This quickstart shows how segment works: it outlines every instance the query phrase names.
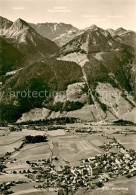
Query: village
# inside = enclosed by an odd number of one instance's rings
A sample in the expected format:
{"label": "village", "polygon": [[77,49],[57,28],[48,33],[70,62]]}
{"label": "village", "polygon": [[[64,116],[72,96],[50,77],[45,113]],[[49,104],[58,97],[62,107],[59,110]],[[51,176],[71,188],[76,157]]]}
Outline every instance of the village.
{"label": "village", "polygon": [[[7,173],[14,174],[20,174],[25,175],[25,177],[32,181],[37,183],[33,187],[38,190],[41,189],[53,189],[58,192],[61,191],[67,194],[73,194],[82,187],[88,190],[94,189],[99,187],[100,188],[104,186],[106,182],[112,181],[114,178],[118,178],[124,176],[128,178],[136,176],[136,151],[132,149],[128,150],[123,146],[113,137],[110,141],[100,147],[104,149],[105,153],[101,154],[97,154],[96,156],[86,158],[81,160],[81,165],[77,166],[72,166],[69,164],[65,166],[61,166],[58,171],[53,163],[59,161],[59,159],[56,155],[51,158],[47,159],[38,159],[37,162],[31,161],[24,162],[31,167],[25,170],[15,171],[16,170]],[[2,194],[11,194],[10,188],[15,185],[18,185],[22,181],[15,182],[3,182],[0,187]],[[120,151],[117,153],[108,151],[113,147],[117,148]],[[4,173],[6,171],[3,171],[3,175]]]}

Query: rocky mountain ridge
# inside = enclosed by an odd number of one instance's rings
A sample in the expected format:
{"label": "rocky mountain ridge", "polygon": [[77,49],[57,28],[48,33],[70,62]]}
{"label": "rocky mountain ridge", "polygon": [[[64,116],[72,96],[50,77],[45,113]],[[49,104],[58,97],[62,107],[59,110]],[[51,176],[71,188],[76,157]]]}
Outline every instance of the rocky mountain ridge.
{"label": "rocky mountain ridge", "polygon": [[[134,99],[134,90],[135,84],[134,79],[136,63],[135,62],[135,50],[129,43],[125,44],[121,41],[118,40],[118,36],[122,41],[122,37],[128,33],[123,29],[117,30],[115,36],[113,30],[105,30],[94,25],[87,28],[74,37],[71,36],[71,40],[65,44],[60,48],[52,41],[42,36],[29,24],[21,19],[19,19],[13,23],[5,19],[3,19],[0,26],[1,37],[5,44],[9,44],[8,48],[14,47],[15,53],[21,51],[21,56],[25,59],[23,55],[29,57],[30,61],[25,61],[25,66],[17,66],[13,60],[13,69],[7,69],[13,73],[4,72],[9,76],[2,76],[2,83],[1,92],[5,95],[1,98],[0,109],[0,116],[1,120],[6,120],[7,117],[11,121],[20,119],[22,122],[21,116],[23,113],[27,113],[31,115],[29,112],[35,113],[35,109],[39,109],[38,113],[41,113],[44,108],[45,118],[51,118],[64,116],[69,117],[75,117],[81,119],[81,120],[98,121],[104,120],[109,121],[120,119],[123,115],[133,111],[136,106]],[[19,91],[36,91],[38,95],[42,91],[47,91],[46,96],[42,97],[37,96],[36,98],[26,96],[24,99],[20,94],[19,96],[13,95],[10,98],[8,92],[12,90],[15,94]],[[60,30],[60,25],[56,25],[56,30],[59,29],[55,36],[62,32]],[[5,66],[5,61],[3,61],[2,67],[11,67],[9,63]],[[11,60],[7,53],[2,57]],[[27,120],[31,120],[31,118],[26,116]],[[63,92],[60,96],[57,94]],[[112,95],[113,92],[118,95]],[[7,108],[10,112],[6,112]],[[40,115],[36,118],[40,119]],[[3,45],[0,50],[3,50]],[[69,31],[68,29],[65,37]],[[108,93],[106,95],[102,92]],[[43,114],[41,114],[42,118],[43,120]],[[69,28],[73,28],[71,25]]]}
{"label": "rocky mountain ridge", "polygon": [[0,22],[0,37],[1,37],[10,44],[17,49],[26,56],[25,60],[27,61],[25,62],[30,64],[30,63],[41,60],[47,56],[51,56],[52,55],[58,51],[58,47],[55,43],[48,39],[43,37],[39,34],[25,21],[19,18],[14,22],[12,22],[6,19],[1,17]]}

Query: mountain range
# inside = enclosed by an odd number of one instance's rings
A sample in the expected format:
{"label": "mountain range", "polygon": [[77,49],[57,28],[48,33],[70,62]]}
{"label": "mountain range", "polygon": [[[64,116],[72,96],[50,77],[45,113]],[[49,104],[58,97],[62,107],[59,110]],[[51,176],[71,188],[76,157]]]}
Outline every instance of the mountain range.
{"label": "mountain range", "polygon": [[68,42],[69,41],[81,32],[80,30],[75,27],[74,28],[71,24],[59,23],[44,23],[32,24],[33,23],[29,24],[42,36],[47,38],[53,41],[58,45],[61,46]]}
{"label": "mountain range", "polygon": [[0,20],[0,36],[5,39],[6,43],[7,42],[17,49],[23,54],[25,55],[25,63],[26,61],[30,63],[41,60],[42,58],[46,58],[48,56],[53,55],[57,50],[58,52],[58,47],[55,43],[48,39],[43,37],[34,30],[28,23],[21,19],[20,18],[14,22],[12,22],[6,19],[1,17]]}
{"label": "mountain range", "polygon": [[[0,91],[3,95],[0,99],[0,120],[17,121],[21,122],[35,119],[37,120],[49,118],[54,118],[63,116],[70,117],[75,117],[86,121],[112,121],[120,119],[126,119],[127,115],[131,116],[129,120],[136,122],[136,120],[133,116],[136,108],[135,96],[136,86],[135,79],[136,71],[135,48],[136,38],[136,32],[119,28],[117,30],[109,29],[105,30],[95,25],[91,25],[90,27],[80,30],[70,24],[44,23],[34,24],[28,23],[20,18],[14,22],[0,16],[0,81],[2,84]],[[27,91],[27,90],[39,92],[47,90],[46,97],[28,97],[24,98],[20,95],[16,96],[14,95],[10,96],[9,92]],[[49,95],[54,91],[56,95]],[[63,91],[63,95],[58,95]]]}

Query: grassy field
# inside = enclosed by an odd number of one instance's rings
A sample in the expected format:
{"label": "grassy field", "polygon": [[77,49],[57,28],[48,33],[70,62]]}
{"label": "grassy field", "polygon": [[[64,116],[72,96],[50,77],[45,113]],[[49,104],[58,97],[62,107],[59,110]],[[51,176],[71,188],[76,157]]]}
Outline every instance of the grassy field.
{"label": "grassy field", "polygon": [[95,190],[84,194],[85,195],[136,195],[136,187],[135,189],[136,183],[136,177],[134,177],[129,179],[125,178],[119,178],[111,182],[105,183],[105,185],[101,188],[99,188]]}
{"label": "grassy field", "polygon": [[50,158],[50,153],[48,147],[45,143],[37,143],[35,144],[29,144],[24,146],[21,150],[16,152],[12,155],[11,155],[10,159],[16,159],[16,161],[19,161],[24,162],[28,160],[31,161],[29,160],[33,161],[37,161],[38,159],[42,159],[46,158],[44,159]]}
{"label": "grassy field", "polygon": [[[38,130],[28,129],[24,129],[18,132],[11,132],[6,129],[0,129],[0,154],[1,156],[8,152],[12,153],[9,158],[6,162],[6,167],[5,171],[8,173],[0,175],[0,182],[12,181],[16,181],[20,180],[22,181],[26,181],[29,183],[20,184],[12,187],[15,195],[25,195],[23,194],[32,195],[37,195],[37,193],[40,195],[56,195],[56,192],[46,191],[38,191],[33,188],[35,182],[31,182],[30,179],[26,178],[24,173],[20,175],[20,171],[22,172],[25,170],[31,169],[30,165],[26,163],[26,161],[37,162],[42,159],[51,159],[57,156],[58,160],[56,161],[52,160],[52,164],[54,164],[56,170],[60,170],[60,167],[66,165],[77,166],[81,165],[81,160],[87,158],[95,156],[98,154],[102,154],[106,152],[100,147],[103,145],[113,141],[112,138],[115,137],[119,143],[120,143],[128,149],[136,149],[136,134],[132,134],[136,129],[136,127],[106,126],[95,125],[93,126],[88,123],[82,125],[80,124],[70,124],[66,126],[69,131],[66,131],[61,129],[49,131],[45,130],[44,131]],[[109,187],[109,191],[103,189],[95,190],[90,194],[93,195],[134,195],[134,184],[136,180],[126,179],[106,183],[105,186]],[[47,135],[48,142],[29,144],[24,145],[20,150],[16,151],[15,152],[15,148],[17,148],[21,145],[22,141],[26,135],[33,135],[31,136],[40,135]],[[85,133],[75,132],[75,128],[84,129],[86,130],[90,129],[96,133]],[[128,191],[118,190],[111,190],[111,187],[113,187],[128,186]],[[119,151],[117,148],[113,147],[109,150],[118,153]],[[12,174],[13,170],[17,172],[17,174]],[[123,180],[125,184],[121,184]],[[81,190],[78,194],[81,195]],[[126,131],[128,133],[126,136]],[[83,193],[86,195],[91,195],[87,194]]]}
{"label": "grassy field", "polygon": [[81,135],[66,135],[64,136],[50,137],[49,139],[51,143],[50,145],[53,152],[54,156],[58,156],[56,155],[59,154],[61,161],[68,162],[73,165],[73,163],[79,165],[79,163],[82,159],[99,154],[103,152],[100,148],[94,146],[94,144],[90,144],[92,143],[88,141],[88,139],[87,135],[82,137]]}
{"label": "grassy field", "polygon": [[116,136],[115,134],[115,137],[125,148],[129,150],[130,149],[134,149],[135,151],[136,147],[136,135],[126,135],[126,136],[121,134],[117,134]]}
{"label": "grassy field", "polygon": [[30,180],[28,179],[23,175],[21,174],[3,174],[1,175],[0,176],[0,183],[4,182],[15,181],[23,181],[27,182]]}
{"label": "grassy field", "polygon": [[38,183],[34,182],[32,183],[24,183],[23,185],[21,184],[16,185],[18,186],[14,186],[10,189],[14,192],[13,195],[25,195],[23,194],[32,195],[38,195],[36,194],[41,195],[57,195],[57,192],[44,190],[40,190],[34,189],[34,186]]}
{"label": "grassy field", "polygon": [[[0,136],[0,156],[2,156],[7,152],[13,152],[15,148],[17,148],[21,145],[23,138],[27,135],[34,135],[32,136],[39,135],[44,135],[45,133],[45,131],[39,131],[31,130],[23,129],[22,131],[16,132],[9,132],[4,135],[5,136]],[[7,133],[7,130],[6,131]]]}
{"label": "grassy field", "polygon": [[65,131],[60,129],[57,130],[47,131],[47,135],[52,136],[54,136],[65,135]]}

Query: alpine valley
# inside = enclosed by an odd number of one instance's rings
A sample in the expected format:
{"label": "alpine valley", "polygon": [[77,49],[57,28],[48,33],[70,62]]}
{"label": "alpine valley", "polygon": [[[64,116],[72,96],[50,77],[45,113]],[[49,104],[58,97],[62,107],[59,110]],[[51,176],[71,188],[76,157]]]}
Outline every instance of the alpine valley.
{"label": "alpine valley", "polygon": [[[48,119],[62,117],[73,117],[83,121],[90,121],[94,122],[103,121],[112,122],[119,119],[126,120],[136,123],[136,104],[135,100],[136,90],[135,78],[136,72],[136,62],[135,58],[136,50],[135,44],[136,40],[136,33],[132,31],[119,28],[115,30],[111,29],[104,30],[95,25],[91,25],[90,27],[80,30],[70,24],[58,23],[41,23],[36,24],[28,23],[20,18],[13,22],[0,16],[0,80],[1,84],[0,113],[0,117],[1,121],[15,121],[19,122]],[[39,92],[47,90],[46,97],[31,97],[22,98],[21,95],[14,95],[19,91],[29,91],[27,90]],[[50,92],[56,92],[54,96]],[[63,95],[59,96],[62,91]]]}
{"label": "alpine valley", "polygon": [[[41,23],[35,24],[29,23],[20,18],[13,22],[0,16],[0,194],[5,195],[9,194],[18,195],[113,195],[135,195],[136,173],[136,57],[136,32],[122,28],[114,29],[109,28],[105,30],[95,25],[80,30],[70,24],[60,23]],[[65,9],[61,9],[60,11],[66,11]],[[53,11],[59,11],[55,8]]]}

